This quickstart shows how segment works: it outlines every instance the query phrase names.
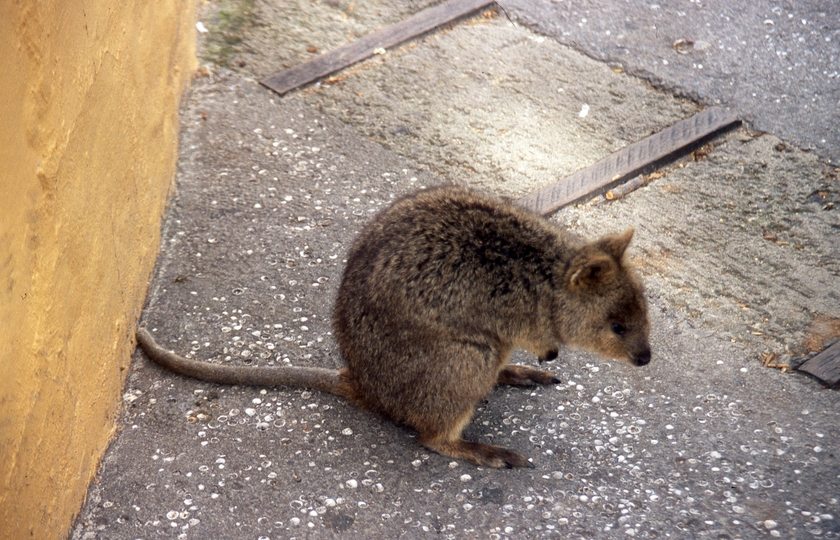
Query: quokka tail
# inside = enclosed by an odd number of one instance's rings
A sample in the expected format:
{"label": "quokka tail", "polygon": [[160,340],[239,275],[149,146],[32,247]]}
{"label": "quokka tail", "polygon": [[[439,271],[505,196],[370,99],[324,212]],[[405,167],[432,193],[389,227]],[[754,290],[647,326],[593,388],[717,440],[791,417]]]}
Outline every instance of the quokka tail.
{"label": "quokka tail", "polygon": [[160,347],[145,328],[138,328],[136,335],[138,343],[147,356],[156,363],[169,370],[179,374],[204,381],[228,385],[305,387],[346,397],[348,393],[339,370],[309,367],[295,367],[289,366],[269,367],[229,366],[188,359]]}

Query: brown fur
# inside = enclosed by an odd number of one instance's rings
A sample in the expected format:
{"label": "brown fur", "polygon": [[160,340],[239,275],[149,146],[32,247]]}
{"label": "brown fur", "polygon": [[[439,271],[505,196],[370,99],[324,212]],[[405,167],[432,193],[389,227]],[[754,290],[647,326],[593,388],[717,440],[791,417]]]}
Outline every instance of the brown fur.
{"label": "brown fur", "polygon": [[[587,243],[546,220],[502,200],[457,187],[436,187],[406,196],[375,217],[364,229],[350,251],[334,311],[335,334],[347,367],[337,372],[304,368],[262,368],[276,374],[249,378],[247,384],[310,386],[346,397],[359,406],[379,412],[418,431],[420,442],[436,452],[491,467],[532,467],[524,455],[500,447],[465,441],[460,436],[479,402],[498,384],[529,385],[560,382],[549,373],[507,362],[514,347],[529,350],[543,360],[556,358],[559,344],[581,348],[641,366],[650,362],[649,326],[642,286],[623,259],[633,230]],[[237,382],[233,372],[256,369],[249,367],[214,366],[232,371],[206,373],[193,362],[168,353],[163,364],[177,372],[216,382]],[[139,341],[146,351],[161,357],[152,340],[145,336]]]}

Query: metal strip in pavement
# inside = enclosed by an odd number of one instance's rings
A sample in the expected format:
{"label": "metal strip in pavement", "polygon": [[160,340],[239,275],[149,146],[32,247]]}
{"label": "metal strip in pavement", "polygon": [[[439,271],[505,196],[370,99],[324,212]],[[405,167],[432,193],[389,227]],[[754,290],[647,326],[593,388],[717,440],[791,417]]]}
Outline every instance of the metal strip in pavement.
{"label": "metal strip in pavement", "polygon": [[619,182],[637,173],[642,169],[718,131],[739,121],[737,115],[727,109],[712,107],[679,122],[658,133],[625,147],[590,166],[576,172],[552,184],[519,199],[518,204],[538,214],[547,215],[567,205]]}
{"label": "metal strip in pavement", "polygon": [[443,3],[426,9],[402,21],[379,30],[297,66],[263,79],[260,83],[281,95],[374,55],[377,49],[387,49],[419,36],[437,27],[494,4],[493,0],[450,0]]}
{"label": "metal strip in pavement", "polygon": [[840,384],[840,342],[837,342],[804,363],[796,370],[808,373],[824,382],[830,387]]}

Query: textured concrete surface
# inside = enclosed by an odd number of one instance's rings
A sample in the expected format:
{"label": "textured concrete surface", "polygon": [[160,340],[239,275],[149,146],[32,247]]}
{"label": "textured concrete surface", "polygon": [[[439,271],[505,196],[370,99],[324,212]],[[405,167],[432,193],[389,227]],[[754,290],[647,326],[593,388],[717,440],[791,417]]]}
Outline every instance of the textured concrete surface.
{"label": "textured concrete surface", "polygon": [[[776,138],[741,129],[661,172],[648,186],[611,204],[601,199],[563,210],[553,217],[589,236],[637,227],[632,254],[645,278],[651,304],[653,362],[637,369],[566,349],[549,365],[564,384],[532,390],[499,387],[479,410],[465,436],[506,446],[532,457],[535,470],[488,470],[433,454],[417,444],[411,432],[329,396],[304,389],[223,387],[177,377],[152,365],[139,352],[126,388],[123,430],[107,456],[73,538],[600,538],[803,538],[840,536],[840,403],[835,392],[804,376],[764,367],[764,362],[791,364],[840,335],[837,170]],[[197,80],[185,112],[178,191],[165,227],[163,250],[144,319],[162,345],[193,357],[229,363],[341,366],[329,325],[330,310],[348,243],[371,214],[405,191],[446,179],[516,196],[694,112],[698,106],[662,93],[499,17],[482,17],[367,62],[332,81],[280,98],[248,79],[249,64]],[[341,3],[323,3],[317,9],[348,9]],[[515,362],[534,363],[534,359],[518,354]]]}
{"label": "textured concrete surface", "polygon": [[307,102],[355,127],[361,132],[400,154],[414,159],[443,179],[471,184],[516,198],[592,163],[614,151],[698,111],[694,104],[653,92],[641,81],[618,76],[607,66],[590,59],[559,44],[511,24],[504,17],[480,18],[453,31],[430,35],[422,44],[390,53],[373,64],[377,67],[306,94]]}
{"label": "textured concrete surface", "polygon": [[509,17],[590,56],[626,70],[657,85],[707,104],[722,104],[737,110],[758,129],[776,134],[801,148],[812,149],[835,164],[840,163],[840,130],[837,111],[840,107],[840,11],[832,0],[778,1],[669,0],[658,2],[631,2],[588,0],[501,0]]}

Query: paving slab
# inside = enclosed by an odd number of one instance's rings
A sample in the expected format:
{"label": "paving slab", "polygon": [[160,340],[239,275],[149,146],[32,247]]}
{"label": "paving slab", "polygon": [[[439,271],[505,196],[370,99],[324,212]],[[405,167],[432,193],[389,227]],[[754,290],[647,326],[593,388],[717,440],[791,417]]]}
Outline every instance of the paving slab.
{"label": "paving slab", "polygon": [[511,197],[520,197],[592,163],[617,150],[698,111],[695,104],[652,91],[643,81],[618,76],[607,65],[594,61],[559,44],[513,24],[503,17],[480,17],[449,32],[435,33],[419,45],[392,52],[357,69],[355,74],[304,93],[304,99],[324,112],[337,117],[386,147],[411,158],[444,179],[486,188]]}
{"label": "paving slab", "polygon": [[590,56],[632,73],[658,86],[706,104],[724,105],[737,109],[754,128],[772,133],[801,148],[811,150],[836,165],[840,162],[840,128],[837,121],[840,107],[840,11],[833,2],[825,0],[782,2],[773,0],[739,1],[668,0],[652,2],[627,2],[616,0],[554,0],[550,1],[500,0],[506,13],[513,19]]}
{"label": "paving slab", "polygon": [[[840,272],[838,268],[840,216],[836,168],[775,138],[741,129],[668,168],[642,189],[609,204],[601,198],[559,211],[553,218],[588,236],[636,227],[632,256],[644,277],[651,306],[653,362],[639,369],[568,349],[550,365],[563,384],[533,390],[499,387],[479,409],[464,436],[513,448],[533,458],[534,470],[493,470],[451,460],[422,448],[411,431],[350,406],[337,397],[303,389],[227,387],[177,377],[152,364],[138,352],[126,385],[121,431],[108,452],[71,538],[84,539],[187,538],[728,538],[840,536],[840,403],[837,393],[802,375],[764,367],[768,357],[787,365],[826,345],[840,333]],[[481,17],[365,63],[334,80],[281,98],[256,83],[252,63],[197,78],[184,107],[178,180],[143,321],[163,346],[193,357],[235,364],[341,366],[328,322],[348,244],[370,216],[403,192],[449,180],[515,197],[699,110],[696,104],[666,94],[500,17]],[[335,31],[332,18],[319,24],[303,9],[313,42]],[[311,7],[349,13],[349,3],[327,2]],[[272,24],[244,27],[243,44]],[[536,360],[520,353],[513,361],[533,364]]]}

